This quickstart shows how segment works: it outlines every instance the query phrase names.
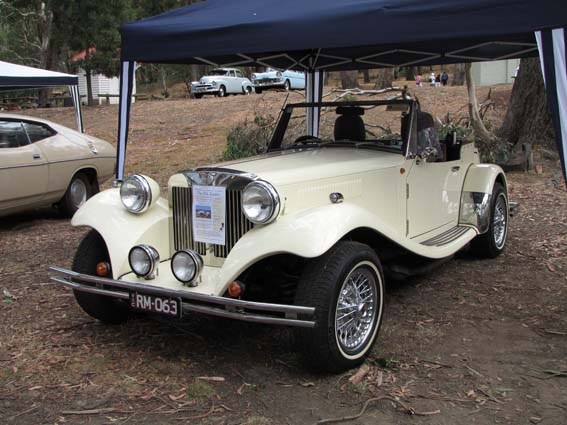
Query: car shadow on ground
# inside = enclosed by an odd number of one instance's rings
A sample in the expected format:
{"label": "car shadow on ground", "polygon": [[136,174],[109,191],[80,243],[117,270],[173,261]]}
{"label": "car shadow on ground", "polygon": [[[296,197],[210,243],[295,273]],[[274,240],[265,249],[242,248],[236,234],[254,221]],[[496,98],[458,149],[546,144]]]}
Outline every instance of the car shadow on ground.
{"label": "car shadow on ground", "polygon": [[33,226],[40,223],[45,220],[68,220],[69,218],[64,216],[60,211],[52,207],[44,207],[33,210],[11,215],[0,218],[0,231],[4,230],[9,231],[15,231]]}

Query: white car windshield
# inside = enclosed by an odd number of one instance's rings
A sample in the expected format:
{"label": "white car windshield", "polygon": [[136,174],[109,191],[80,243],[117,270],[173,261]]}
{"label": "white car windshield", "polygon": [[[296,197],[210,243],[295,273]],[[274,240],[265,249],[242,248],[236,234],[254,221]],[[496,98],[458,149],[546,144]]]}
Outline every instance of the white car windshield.
{"label": "white car windshield", "polygon": [[355,146],[359,148],[378,148],[401,153],[404,151],[408,132],[410,106],[406,103],[400,103],[393,105],[383,104],[355,104],[358,102],[329,102],[322,105],[319,132],[319,137],[315,139],[306,135],[306,120],[305,107],[300,104],[296,105],[288,105],[289,119],[288,124],[283,133],[280,146],[284,149],[304,146],[321,147],[338,147]]}
{"label": "white car windshield", "polygon": [[215,76],[224,76],[228,74],[228,71],[220,69],[214,69],[208,73],[208,75]]}

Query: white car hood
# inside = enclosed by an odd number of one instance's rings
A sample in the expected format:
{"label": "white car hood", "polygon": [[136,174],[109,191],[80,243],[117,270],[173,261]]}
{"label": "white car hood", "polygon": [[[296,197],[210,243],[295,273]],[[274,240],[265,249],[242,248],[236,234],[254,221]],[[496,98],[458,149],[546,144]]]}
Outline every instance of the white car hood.
{"label": "white car hood", "polygon": [[231,162],[216,164],[214,168],[224,168],[252,173],[275,185],[285,185],[336,177],[346,175],[356,174],[403,165],[404,155],[366,149],[362,149],[338,147],[328,148],[280,151]]}

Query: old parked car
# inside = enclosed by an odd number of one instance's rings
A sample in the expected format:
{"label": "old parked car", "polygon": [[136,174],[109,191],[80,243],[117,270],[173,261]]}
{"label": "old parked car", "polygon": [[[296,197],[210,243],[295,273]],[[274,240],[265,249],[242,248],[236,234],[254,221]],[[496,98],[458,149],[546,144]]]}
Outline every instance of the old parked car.
{"label": "old parked car", "polygon": [[113,175],[115,163],[115,148],[107,142],[78,132],[46,120],[8,114],[0,114],[0,217],[37,207],[55,204],[67,215],[73,215],[86,200],[99,191],[99,185]]}
{"label": "old parked car", "polygon": [[317,105],[323,110],[318,138],[305,133],[305,103],[286,105],[265,154],[257,157],[183,171],[169,178],[167,198],[161,197],[159,185],[149,177],[137,173],[124,180],[121,187],[104,191],[87,202],[72,219],[72,225],[92,228],[79,247],[71,271],[53,266],[54,280],[73,289],[78,303],[90,316],[109,323],[123,323],[132,309],[174,317],[196,312],[246,321],[294,326],[299,348],[307,362],[316,368],[337,372],[360,364],[373,346],[384,315],[384,279],[409,276],[427,272],[470,244],[472,252],[482,257],[497,257],[505,247],[508,222],[507,178],[498,166],[480,163],[476,147],[451,135],[439,141],[432,118],[412,100],[324,102]]}
{"label": "old parked car", "polygon": [[264,90],[273,89],[282,89],[286,91],[293,90],[305,90],[305,73],[291,70],[280,71],[269,69],[263,73],[252,73],[251,80],[254,86],[255,92],[259,94]]}
{"label": "old parked car", "polygon": [[217,68],[209,72],[208,75],[204,76],[199,80],[191,83],[191,95],[195,98],[199,99],[206,94],[211,94],[222,98],[228,94],[252,94],[253,86],[250,80],[244,76],[240,70],[235,68]]}

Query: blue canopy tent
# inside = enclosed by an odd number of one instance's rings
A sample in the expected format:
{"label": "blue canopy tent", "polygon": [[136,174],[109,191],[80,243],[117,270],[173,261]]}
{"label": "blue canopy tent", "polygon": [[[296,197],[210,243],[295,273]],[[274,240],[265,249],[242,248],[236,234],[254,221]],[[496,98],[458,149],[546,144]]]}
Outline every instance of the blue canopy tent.
{"label": "blue canopy tent", "polygon": [[78,130],[83,134],[84,130],[81,107],[78,86],[78,76],[40,69],[6,62],[0,61],[0,91],[20,90],[63,86],[67,85],[74,103]]}
{"label": "blue canopy tent", "polygon": [[[269,66],[274,68],[304,70],[307,78],[306,97],[308,102],[317,102],[322,96],[322,73],[326,71],[403,66],[457,63],[527,57],[540,55],[564,173],[567,153],[567,68],[565,62],[567,7],[557,0],[287,0],[207,0],[122,26],[121,89],[116,180],[123,179],[133,75],[135,62],[207,64],[217,66]],[[314,107],[307,110],[307,133],[317,135],[319,111]]]}

